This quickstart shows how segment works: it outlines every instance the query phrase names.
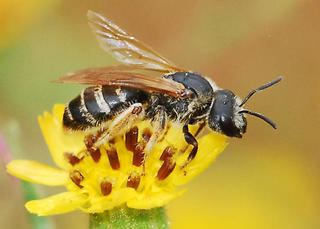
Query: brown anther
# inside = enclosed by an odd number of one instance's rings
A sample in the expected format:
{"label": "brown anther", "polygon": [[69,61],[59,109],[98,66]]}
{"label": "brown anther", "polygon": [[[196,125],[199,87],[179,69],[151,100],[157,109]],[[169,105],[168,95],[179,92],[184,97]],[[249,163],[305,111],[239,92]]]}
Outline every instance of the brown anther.
{"label": "brown anther", "polygon": [[134,107],[131,113],[133,114],[137,114],[141,113],[142,109],[142,107],[140,106],[136,107]]}
{"label": "brown anther", "polygon": [[127,183],[127,187],[131,187],[132,188],[137,189],[140,183],[140,176],[131,174],[128,178]]}
{"label": "brown anther", "polygon": [[85,137],[84,142],[87,148],[91,148],[96,140],[96,137],[93,135],[89,135]]}
{"label": "brown anther", "polygon": [[149,128],[145,128],[147,129],[144,129],[142,134],[142,138],[147,142],[149,141],[152,134],[151,130]]}
{"label": "brown anther", "polygon": [[108,142],[113,145],[114,143],[115,145],[115,138],[113,138],[108,141]]}
{"label": "brown anther", "polygon": [[71,180],[80,188],[84,187],[81,185],[81,181],[82,182],[84,178],[81,173],[77,170],[72,170],[74,171],[71,171],[69,175]]}
{"label": "brown anther", "polygon": [[93,148],[89,148],[86,150],[88,150],[92,158],[95,162],[99,162],[101,155],[99,147],[98,149],[96,149],[92,147]]}
{"label": "brown anther", "polygon": [[132,164],[138,167],[142,165],[143,164],[144,156],[144,146],[145,148],[144,144],[140,143],[139,144],[138,143],[134,149],[133,154],[133,160]]}
{"label": "brown anther", "polygon": [[165,148],[160,158],[160,160],[165,161],[169,159],[173,156],[174,152],[174,149],[171,147],[169,146]]}
{"label": "brown anther", "polygon": [[169,158],[168,160],[165,160],[159,170],[158,169],[157,177],[159,180],[163,180],[167,178],[172,172],[174,169],[176,165],[176,163],[172,161],[173,160]]}
{"label": "brown anther", "polygon": [[110,194],[112,190],[112,183],[108,181],[103,181],[100,183],[100,187],[102,195],[106,196]]}
{"label": "brown anther", "polygon": [[69,152],[65,152],[64,155],[64,156],[72,166],[77,164],[84,158],[82,157],[80,158],[75,155],[74,154]]}
{"label": "brown anther", "polygon": [[111,148],[107,150],[107,154],[109,159],[110,167],[111,165],[112,169],[117,170],[120,168],[120,163],[116,149],[113,147],[111,147]]}
{"label": "brown anther", "polygon": [[92,148],[94,144],[104,132],[106,130],[102,129],[100,130],[99,130],[94,134],[87,135],[84,140],[84,142],[87,148]]}
{"label": "brown anther", "polygon": [[125,141],[126,147],[128,150],[133,152],[137,144],[138,140],[138,128],[139,127],[135,126],[129,130],[126,134],[125,137]]}

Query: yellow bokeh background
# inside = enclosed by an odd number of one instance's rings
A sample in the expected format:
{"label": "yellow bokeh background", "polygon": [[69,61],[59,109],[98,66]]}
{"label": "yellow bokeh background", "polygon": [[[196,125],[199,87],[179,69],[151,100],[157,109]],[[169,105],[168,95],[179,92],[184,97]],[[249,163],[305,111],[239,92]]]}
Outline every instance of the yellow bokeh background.
{"label": "yellow bokeh background", "polygon": [[[100,12],[180,66],[200,72],[210,77],[222,87],[230,89],[243,98],[249,90],[282,75],[286,78],[282,83],[258,95],[247,104],[248,108],[265,114],[278,123],[279,128],[276,132],[259,120],[252,117],[248,117],[248,132],[243,139],[231,139],[228,148],[209,169],[188,185],[188,192],[167,207],[172,228],[218,228],[224,229],[289,228],[320,228],[320,169],[319,147],[317,143],[320,124],[320,57],[319,2],[314,0],[252,1],[185,0],[141,1],[124,0],[74,1],[42,0],[18,1],[0,0],[0,134],[4,136],[10,146],[13,158],[35,159],[53,165],[37,123],[37,115],[51,108],[54,103],[65,103],[77,95],[83,86],[76,85],[60,85],[51,82],[68,72],[87,67],[111,65],[117,63],[99,48],[95,39],[87,25],[86,13],[88,9]],[[5,172],[3,165],[0,169],[0,224],[4,228],[32,228],[23,205],[22,191]],[[85,214],[77,212],[50,218],[55,228],[87,228],[88,219]],[[40,196],[47,196],[58,191],[37,185]]]}

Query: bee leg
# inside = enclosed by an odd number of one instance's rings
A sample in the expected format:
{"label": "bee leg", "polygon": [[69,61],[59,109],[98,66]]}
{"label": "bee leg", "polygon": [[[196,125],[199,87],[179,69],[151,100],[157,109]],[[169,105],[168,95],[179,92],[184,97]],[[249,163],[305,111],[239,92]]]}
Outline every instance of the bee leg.
{"label": "bee leg", "polygon": [[[185,139],[188,144],[193,146],[193,147],[190,153],[189,153],[187,161],[181,166],[181,169],[185,168],[195,157],[197,153],[198,149],[198,143],[195,137],[199,135],[205,126],[205,123],[201,123],[198,129],[194,135],[192,135],[189,131],[188,124],[184,125],[183,127],[183,131]],[[184,153],[187,147],[183,150]]]}
{"label": "bee leg", "polygon": [[[195,137],[195,138],[201,133],[204,128],[206,124],[205,122],[201,122],[198,127],[197,131],[194,133],[193,137]],[[189,144],[181,150],[180,151],[181,154],[185,153],[185,152],[187,149],[189,145]]]}
{"label": "bee leg", "polygon": [[152,120],[151,124],[154,130],[144,150],[145,152],[149,152],[151,151],[153,146],[157,141],[160,137],[166,128],[167,126],[167,115],[163,106],[158,106],[154,109],[156,110],[156,114]]}
{"label": "bee leg", "polygon": [[194,135],[194,137],[196,137],[201,133],[204,128],[206,124],[205,122],[201,122],[199,125],[198,129],[197,130]]}
{"label": "bee leg", "polygon": [[189,131],[188,125],[187,124],[183,126],[183,131],[185,139],[188,144],[193,146],[193,147],[188,157],[188,162],[192,161],[196,155],[198,150],[198,143],[196,139]]}
{"label": "bee leg", "polygon": [[167,119],[167,114],[164,107],[162,106],[158,106],[154,109],[156,110],[156,114],[152,120],[151,124],[153,128],[153,132],[144,149],[144,161],[143,165],[144,167],[148,156],[154,145],[160,138],[164,131],[167,127],[168,122]]}
{"label": "bee leg", "polygon": [[89,135],[90,142],[88,151],[91,152],[90,150],[96,150],[102,145],[108,141],[116,136],[123,134],[129,128],[134,124],[134,122],[138,120],[143,118],[145,113],[143,107],[141,103],[135,103],[118,115],[106,129],[98,132],[94,138],[90,138],[90,136]]}

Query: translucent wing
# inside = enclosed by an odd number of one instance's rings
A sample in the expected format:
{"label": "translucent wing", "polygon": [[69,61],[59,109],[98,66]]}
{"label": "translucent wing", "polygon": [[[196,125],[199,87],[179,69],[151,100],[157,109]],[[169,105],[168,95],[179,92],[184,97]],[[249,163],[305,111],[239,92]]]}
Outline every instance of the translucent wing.
{"label": "translucent wing", "polygon": [[123,86],[140,89],[149,92],[155,92],[164,93],[176,97],[180,97],[180,98],[188,96],[188,92],[183,85],[174,81],[158,76],[152,76],[152,77],[136,72],[132,72],[132,70],[140,70],[134,66],[129,66],[121,65],[123,66],[111,67],[91,68],[78,71],[79,72],[71,73],[57,80],[56,82],[61,83],[73,83],[97,85]]}
{"label": "translucent wing", "polygon": [[186,71],[181,69],[180,69],[157,53],[149,47],[139,41],[134,37],[130,35],[108,19],[104,17],[99,14],[92,11],[88,11],[88,15],[89,23],[99,42],[102,48],[108,52],[116,58],[119,62],[130,65],[139,65],[145,69],[163,72],[167,72]]}

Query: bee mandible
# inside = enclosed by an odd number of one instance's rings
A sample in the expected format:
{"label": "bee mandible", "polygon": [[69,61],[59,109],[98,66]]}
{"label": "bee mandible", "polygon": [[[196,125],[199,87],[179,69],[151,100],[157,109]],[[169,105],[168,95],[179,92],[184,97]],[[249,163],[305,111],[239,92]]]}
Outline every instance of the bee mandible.
{"label": "bee mandible", "polygon": [[[220,88],[211,80],[197,73],[180,68],[160,55],[152,49],[129,34],[108,19],[95,12],[88,11],[89,24],[103,49],[116,58],[122,65],[111,67],[91,68],[72,73],[59,79],[58,82],[95,85],[85,89],[65,107],[63,119],[63,124],[66,129],[87,131],[88,135],[85,140],[86,145],[89,152],[94,152],[103,144],[117,136],[122,135],[139,120],[151,120],[153,131],[144,149],[145,156],[165,132],[169,122],[177,123],[182,129],[186,143],[192,147],[188,157],[188,163],[196,156],[198,148],[196,137],[201,131],[205,127],[230,137],[236,137],[241,138],[246,131],[247,124],[246,115],[252,115],[261,119],[276,129],[276,124],[264,115],[244,108],[248,100],[256,93],[277,84],[282,78],[278,78],[253,90],[242,100],[231,91]],[[190,133],[188,125],[198,124],[198,130],[194,135]]]}

